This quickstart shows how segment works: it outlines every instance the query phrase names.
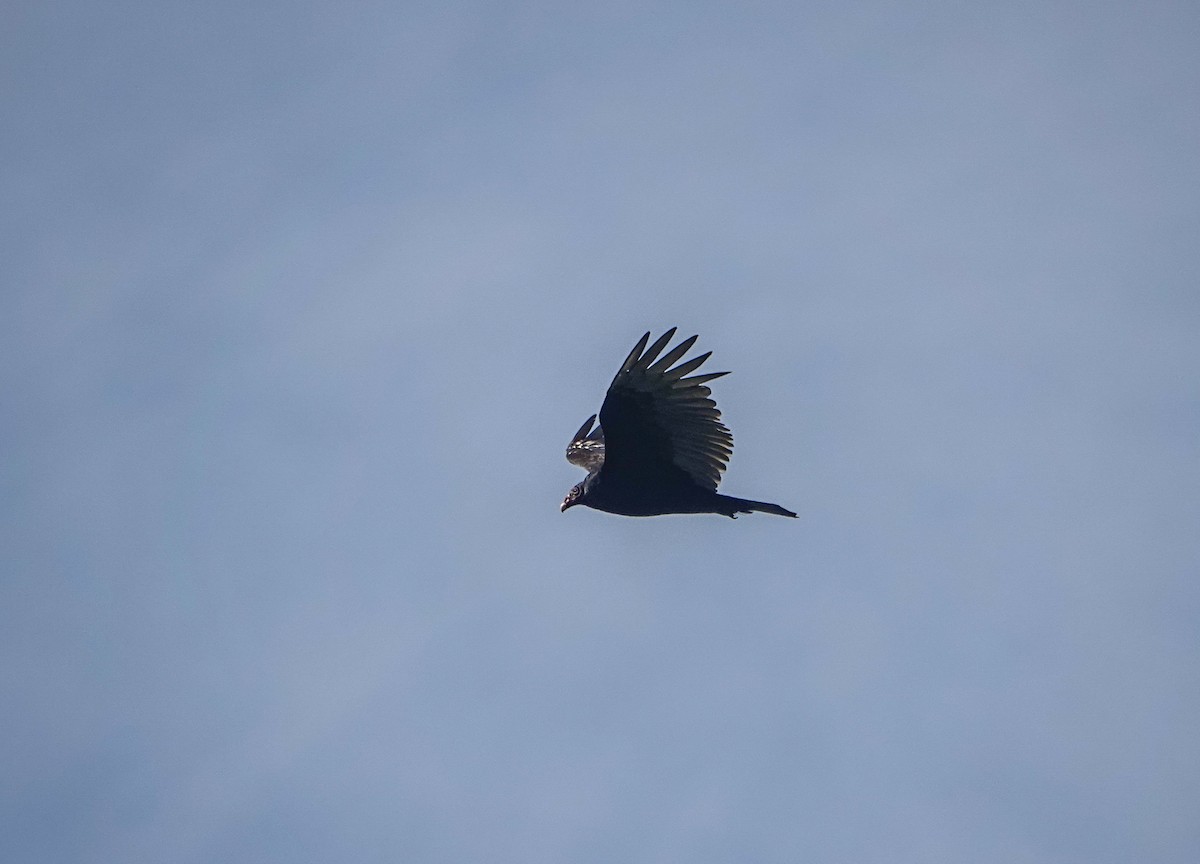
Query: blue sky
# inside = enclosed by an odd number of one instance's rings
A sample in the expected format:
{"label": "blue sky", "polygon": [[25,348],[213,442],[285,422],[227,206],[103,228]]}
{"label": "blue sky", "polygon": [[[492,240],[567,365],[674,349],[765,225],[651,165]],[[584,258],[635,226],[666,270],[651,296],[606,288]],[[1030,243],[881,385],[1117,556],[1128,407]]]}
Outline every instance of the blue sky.
{"label": "blue sky", "polygon": [[[1015,862],[1195,861],[1200,851],[1200,339],[1199,11],[1193,3],[1024,3],[462,4],[62,4],[10,9],[0,43],[3,110],[0,518],[1,858],[14,861]],[[713,388],[738,445],[722,491],[784,504],[801,516],[624,518],[557,505],[579,475],[562,452],[640,333],[676,325],[733,374]]]}

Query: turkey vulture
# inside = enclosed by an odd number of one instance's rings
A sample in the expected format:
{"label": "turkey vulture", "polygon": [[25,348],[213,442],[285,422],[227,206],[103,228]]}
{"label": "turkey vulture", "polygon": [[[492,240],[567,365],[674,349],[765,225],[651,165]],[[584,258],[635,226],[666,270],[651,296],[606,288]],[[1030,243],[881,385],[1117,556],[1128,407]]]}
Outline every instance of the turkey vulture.
{"label": "turkey vulture", "polygon": [[721,372],[683,377],[699,368],[712,352],[675,365],[691,348],[698,336],[691,336],[659,358],[677,330],[673,327],[647,348],[650,335],[648,331],[628,355],[611,383],[599,414],[600,425],[593,430],[594,414],[577,431],[567,449],[567,460],[589,471],[587,478],[572,488],[560,506],[562,511],[579,504],[618,515],[647,516],[677,513],[716,513],[735,518],[737,513],[763,512],[792,517],[797,514],[778,505],[717,494],[716,489],[732,451],[733,440],[704,383],[729,373]]}

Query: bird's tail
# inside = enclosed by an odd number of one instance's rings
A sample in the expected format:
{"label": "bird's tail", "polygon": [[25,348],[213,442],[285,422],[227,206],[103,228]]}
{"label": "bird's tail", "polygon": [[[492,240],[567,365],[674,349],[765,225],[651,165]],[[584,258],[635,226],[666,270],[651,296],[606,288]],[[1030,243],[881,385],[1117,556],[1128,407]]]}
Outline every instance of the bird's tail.
{"label": "bird's tail", "polygon": [[763,512],[781,516],[796,518],[797,514],[776,504],[732,497],[718,494],[717,498],[720,506],[720,512],[735,519],[737,513]]}

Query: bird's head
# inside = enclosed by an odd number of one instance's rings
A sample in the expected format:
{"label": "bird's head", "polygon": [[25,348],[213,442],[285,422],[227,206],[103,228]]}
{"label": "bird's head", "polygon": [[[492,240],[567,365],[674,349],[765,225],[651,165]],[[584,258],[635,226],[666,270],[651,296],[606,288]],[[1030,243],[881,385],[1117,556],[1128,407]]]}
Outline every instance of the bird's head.
{"label": "bird's head", "polygon": [[584,482],[580,482],[573,487],[564,499],[560,508],[560,512],[565,512],[565,510],[575,505],[583,503],[583,499],[585,494]]}

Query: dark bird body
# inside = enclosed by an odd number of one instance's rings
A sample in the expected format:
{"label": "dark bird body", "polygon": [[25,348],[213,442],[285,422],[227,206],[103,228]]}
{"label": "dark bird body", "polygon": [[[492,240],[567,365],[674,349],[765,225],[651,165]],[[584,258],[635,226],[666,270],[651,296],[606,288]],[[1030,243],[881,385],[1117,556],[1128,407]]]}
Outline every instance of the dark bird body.
{"label": "dark bird body", "polygon": [[583,423],[567,448],[567,459],[589,471],[587,478],[570,490],[560,510],[579,504],[618,515],[647,516],[677,513],[716,513],[736,518],[736,514],[758,511],[795,518],[794,513],[778,505],[719,494],[716,489],[732,451],[733,440],[704,384],[728,372],[710,373],[685,377],[700,367],[712,352],[678,363],[698,338],[691,336],[659,358],[676,332],[674,327],[647,348],[650,332],[644,335],[625,360],[609,388],[599,415],[600,425],[593,430],[596,414]]}

